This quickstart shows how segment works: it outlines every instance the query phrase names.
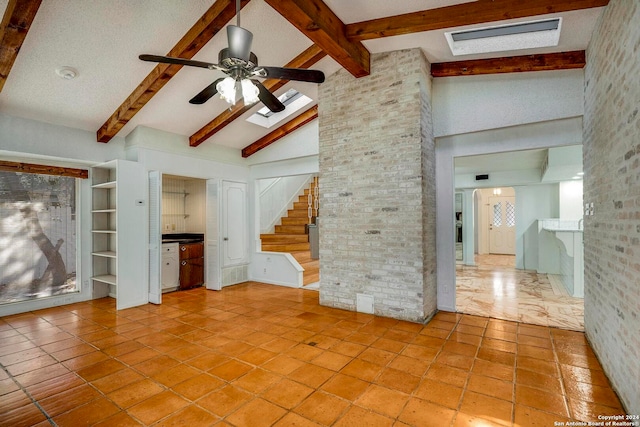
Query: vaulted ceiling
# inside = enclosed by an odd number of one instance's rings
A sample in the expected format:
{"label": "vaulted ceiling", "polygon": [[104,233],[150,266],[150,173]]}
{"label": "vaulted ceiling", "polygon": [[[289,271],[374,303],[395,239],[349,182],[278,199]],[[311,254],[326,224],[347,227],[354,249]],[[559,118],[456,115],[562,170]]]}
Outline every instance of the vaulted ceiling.
{"label": "vaulted ceiling", "polygon": [[[264,106],[260,103],[248,107],[241,103],[232,108],[216,96],[203,105],[189,105],[188,100],[223,74],[217,71],[172,65],[156,65],[137,59],[141,53],[182,57],[217,63],[218,53],[227,43],[224,26],[235,23],[235,1],[231,0],[97,0],[0,0],[0,12],[4,17],[0,26],[0,113],[96,132],[96,141],[107,142],[115,136],[126,137],[138,124],[189,137],[194,150],[201,144],[214,144],[241,149],[248,155],[314,119],[317,92],[317,84],[266,80],[262,82],[278,96],[292,87],[314,100],[296,113],[269,129],[247,122],[246,118]],[[408,0],[395,2],[377,0],[242,0],[241,25],[254,33],[252,49],[262,65],[320,69],[328,76],[343,67],[356,78],[370,74],[370,54],[408,48],[420,48],[442,76],[486,72],[497,72],[581,67],[584,60],[582,53],[587,46],[594,26],[608,0],[476,0]],[[453,57],[443,32],[550,17],[563,17],[560,39],[558,46]],[[61,66],[71,66],[79,72],[74,80],[63,80],[54,71]]]}

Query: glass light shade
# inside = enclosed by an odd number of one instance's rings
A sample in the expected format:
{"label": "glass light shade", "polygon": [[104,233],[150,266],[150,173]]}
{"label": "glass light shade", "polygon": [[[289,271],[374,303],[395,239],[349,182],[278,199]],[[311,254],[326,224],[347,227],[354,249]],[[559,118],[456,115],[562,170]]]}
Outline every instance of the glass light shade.
{"label": "glass light shade", "polygon": [[241,81],[242,93],[244,99],[244,103],[247,105],[255,103],[259,100],[259,90],[257,86],[252,83],[249,79],[244,79]]}
{"label": "glass light shade", "polygon": [[220,97],[227,102],[235,106],[236,96],[236,80],[230,77],[226,77],[226,78],[217,84],[216,87],[217,91],[220,93]]}

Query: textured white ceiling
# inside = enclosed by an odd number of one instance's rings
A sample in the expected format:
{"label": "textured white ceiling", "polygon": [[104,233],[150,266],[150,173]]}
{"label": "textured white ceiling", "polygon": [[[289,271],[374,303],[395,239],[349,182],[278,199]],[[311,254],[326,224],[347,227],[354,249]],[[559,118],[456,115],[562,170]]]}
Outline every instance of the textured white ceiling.
{"label": "textured white ceiling", "polygon": [[[172,0],[44,0],[0,96],[0,112],[16,116],[92,131],[96,131],[155,66],[137,59],[140,53],[166,54],[215,0],[176,1]],[[190,136],[222,112],[228,106],[215,97],[203,105],[195,106],[188,103],[189,99],[218,77],[219,73],[197,68],[184,67],[117,135],[124,137],[139,124],[182,135]],[[242,26],[254,33],[253,49],[262,65],[283,66],[312,43],[262,0],[252,0],[242,11]],[[392,2],[387,0],[324,0],[340,19],[347,23],[467,2],[463,0],[409,0]],[[422,33],[365,41],[365,46],[373,53],[415,47],[421,48],[432,63],[453,60],[442,31]],[[559,46],[543,52],[583,49],[587,46],[593,26],[602,9],[592,9],[562,14],[564,21]],[[247,122],[243,119],[260,108],[260,103],[206,142],[238,148],[244,147],[270,131]],[[226,46],[226,33],[223,29],[193,59],[216,63],[218,51]],[[317,85],[290,82],[276,93],[281,93],[294,86],[315,100],[317,96]],[[61,66],[73,66],[79,71],[78,79],[67,81],[56,76],[55,69]],[[313,67],[330,74],[338,70],[340,66],[330,58],[325,58]],[[509,51],[499,55],[529,54],[537,51]],[[0,0],[0,12],[4,13],[8,0]],[[481,56],[455,58],[472,59]]]}

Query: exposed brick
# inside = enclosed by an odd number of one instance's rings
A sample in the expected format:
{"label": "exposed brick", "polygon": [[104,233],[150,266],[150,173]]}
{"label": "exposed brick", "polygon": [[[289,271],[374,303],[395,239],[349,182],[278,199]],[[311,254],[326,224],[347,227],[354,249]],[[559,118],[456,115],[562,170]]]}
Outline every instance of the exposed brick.
{"label": "exposed brick", "polygon": [[584,238],[585,284],[585,328],[587,336],[628,412],[634,414],[640,413],[640,320],[640,272],[638,238],[640,234],[638,201],[640,193],[640,171],[638,165],[638,141],[640,137],[640,118],[637,113],[640,98],[640,0],[612,0],[605,10],[588,46],[585,73],[584,157],[584,202],[594,203],[595,215],[585,217]]}
{"label": "exposed brick", "polygon": [[320,86],[319,115],[320,203],[323,209],[320,224],[320,304],[355,311],[357,293],[373,294],[375,314],[420,322],[431,316],[436,311],[435,256],[435,149],[432,126],[430,66],[419,48],[373,55],[370,76],[356,79],[342,69]]}

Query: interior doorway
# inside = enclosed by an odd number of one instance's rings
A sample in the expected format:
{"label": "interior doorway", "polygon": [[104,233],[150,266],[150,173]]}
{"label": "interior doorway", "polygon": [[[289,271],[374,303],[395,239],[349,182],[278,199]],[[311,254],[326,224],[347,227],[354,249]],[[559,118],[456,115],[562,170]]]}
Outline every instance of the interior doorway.
{"label": "interior doorway", "polygon": [[[474,211],[463,216],[463,233],[464,261],[456,260],[456,311],[464,313],[577,330],[584,329],[584,308],[582,298],[572,294],[554,279],[555,275],[544,269],[546,241],[556,243],[539,225],[547,218],[564,219],[571,210],[562,208],[569,198],[563,196],[563,189],[581,169],[581,146],[576,148],[546,149],[463,158],[459,167],[458,158],[454,159],[456,182],[456,195],[463,194],[463,212],[471,207]],[[483,182],[475,182],[475,175],[485,175],[489,165],[494,169],[485,188],[477,188]],[[571,164],[569,154],[576,154],[576,165]],[[554,160],[561,157],[563,163],[555,167]],[[455,232],[456,250],[458,236]]]}

